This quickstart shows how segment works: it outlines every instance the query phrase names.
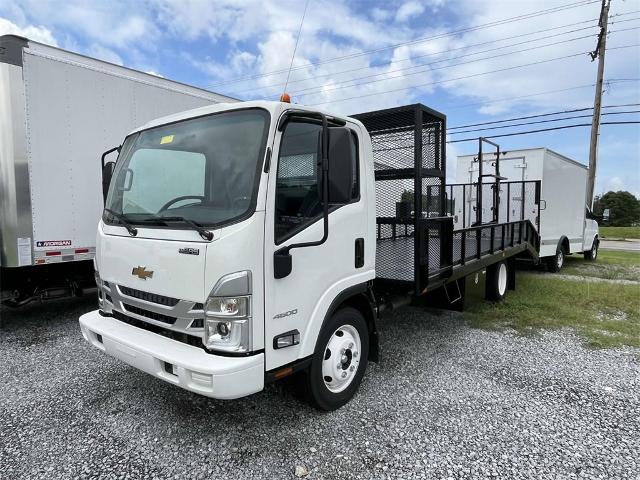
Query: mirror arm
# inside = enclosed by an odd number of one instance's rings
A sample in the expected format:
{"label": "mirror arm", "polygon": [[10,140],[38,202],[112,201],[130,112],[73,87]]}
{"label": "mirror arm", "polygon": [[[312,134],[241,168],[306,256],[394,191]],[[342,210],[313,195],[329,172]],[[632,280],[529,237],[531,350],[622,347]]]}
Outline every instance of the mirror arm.
{"label": "mirror arm", "polygon": [[327,118],[324,114],[318,113],[321,117],[322,125],[321,159],[322,177],[323,225],[323,235],[321,239],[317,241],[299,243],[286,246],[274,252],[274,274],[276,279],[283,278],[290,274],[292,267],[292,261],[290,251],[295,248],[301,248],[321,245],[325,243],[329,234],[329,199],[328,170],[329,162],[328,158],[329,142],[328,122]]}
{"label": "mirror arm", "polygon": [[105,165],[105,160],[106,156],[116,151],[119,153],[122,146],[123,145],[118,145],[120,146],[115,147],[104,152],[101,157],[101,165],[103,169]]}

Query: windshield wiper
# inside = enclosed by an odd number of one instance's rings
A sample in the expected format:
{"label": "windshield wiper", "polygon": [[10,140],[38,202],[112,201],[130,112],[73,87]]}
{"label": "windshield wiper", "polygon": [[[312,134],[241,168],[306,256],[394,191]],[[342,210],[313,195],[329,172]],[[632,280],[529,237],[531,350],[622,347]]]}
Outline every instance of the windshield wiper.
{"label": "windshield wiper", "polygon": [[136,228],[129,222],[126,216],[108,208],[103,209],[111,215],[117,219],[118,219],[121,224],[127,229],[128,233],[132,236],[136,236],[138,232]]}
{"label": "windshield wiper", "polygon": [[149,217],[143,220],[142,219],[142,223],[161,222],[182,222],[190,226],[199,233],[201,237],[205,240],[210,241],[213,239],[213,233],[211,232],[192,220],[181,216],[176,216],[166,217],[156,216],[154,217]]}

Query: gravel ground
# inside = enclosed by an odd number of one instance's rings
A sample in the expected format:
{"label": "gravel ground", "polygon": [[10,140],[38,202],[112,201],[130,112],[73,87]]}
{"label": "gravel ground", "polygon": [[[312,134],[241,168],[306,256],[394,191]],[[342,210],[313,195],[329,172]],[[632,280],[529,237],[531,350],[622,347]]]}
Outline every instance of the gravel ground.
{"label": "gravel ground", "polygon": [[1,395],[0,410],[0,478],[296,478],[295,471],[312,479],[381,478],[640,478],[640,358],[638,350],[588,350],[569,332],[557,332],[531,337],[469,329],[459,314],[430,312],[409,308],[400,311],[381,322],[382,362],[369,368],[356,399],[335,413],[318,413],[299,400],[286,386],[269,386],[264,392],[232,402],[215,401],[175,388],[106,356],[83,341],[76,317],[94,307],[94,302],[76,300],[30,306],[18,311],[2,311],[6,326],[0,335]]}

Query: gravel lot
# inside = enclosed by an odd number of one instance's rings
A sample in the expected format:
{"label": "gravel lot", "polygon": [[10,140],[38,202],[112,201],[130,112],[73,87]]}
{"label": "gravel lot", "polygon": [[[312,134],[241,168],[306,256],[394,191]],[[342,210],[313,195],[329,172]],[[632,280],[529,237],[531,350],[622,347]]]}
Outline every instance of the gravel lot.
{"label": "gravel lot", "polygon": [[341,410],[327,414],[310,409],[283,386],[271,386],[261,393],[233,402],[213,401],[165,384],[112,359],[83,342],[76,317],[94,307],[95,301],[76,300],[29,306],[19,311],[2,310],[6,325],[0,336],[2,400],[0,404],[0,478],[295,478],[296,465],[309,470],[308,478],[344,479],[349,478],[640,478],[640,352],[631,350],[596,351],[587,349],[568,332],[528,337],[469,329],[458,314],[429,312],[407,307],[381,322],[382,363],[370,366],[357,398]]}

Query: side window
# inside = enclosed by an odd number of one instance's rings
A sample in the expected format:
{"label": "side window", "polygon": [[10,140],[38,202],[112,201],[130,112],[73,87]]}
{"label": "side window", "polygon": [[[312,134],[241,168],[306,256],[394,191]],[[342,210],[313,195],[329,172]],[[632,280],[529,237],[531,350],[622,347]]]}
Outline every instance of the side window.
{"label": "side window", "polygon": [[[276,212],[275,227],[275,240],[277,245],[321,217],[323,209],[319,184],[321,172],[319,172],[321,126],[313,123],[295,122],[288,123],[282,136],[277,170],[275,208]],[[359,200],[359,174],[357,150],[357,139],[354,133],[351,159],[354,176],[354,183],[352,193],[352,200]]]}
{"label": "side window", "polygon": [[318,183],[319,141],[321,126],[310,123],[289,122],[282,136],[277,171],[275,208],[276,212],[275,231],[275,240],[277,244],[290,236],[291,232],[301,229],[322,213],[322,206]]}

